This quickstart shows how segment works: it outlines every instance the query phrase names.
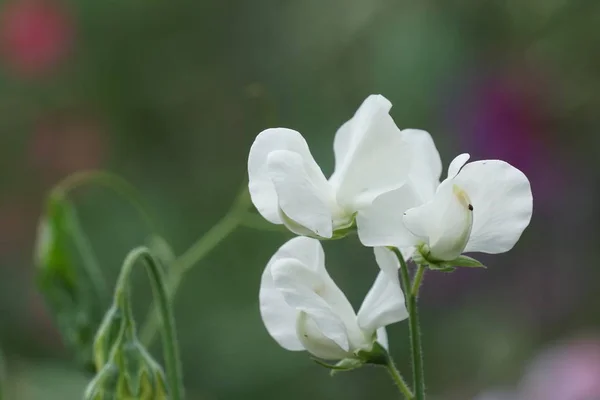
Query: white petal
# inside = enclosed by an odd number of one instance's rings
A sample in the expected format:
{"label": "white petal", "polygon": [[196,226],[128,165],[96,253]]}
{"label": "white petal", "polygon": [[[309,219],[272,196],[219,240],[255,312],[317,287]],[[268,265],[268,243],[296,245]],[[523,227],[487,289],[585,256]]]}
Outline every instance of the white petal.
{"label": "white petal", "polygon": [[275,286],[271,273],[271,266],[277,261],[286,258],[296,259],[315,271],[321,273],[324,269],[324,253],[318,240],[302,237],[295,237],[287,242],[273,255],[262,274],[259,298],[261,316],[270,335],[285,349],[295,351],[304,350],[304,347],[298,338],[296,330],[297,311],[286,303],[284,297]]}
{"label": "white petal", "polygon": [[394,246],[400,248],[417,244],[418,240],[404,225],[403,220],[403,215],[405,211],[421,204],[418,194],[411,183],[407,183],[399,188],[382,194],[377,197],[373,200],[372,204],[358,212],[356,220],[359,238],[363,245],[368,246]]}
{"label": "white petal", "polygon": [[389,344],[387,332],[385,327],[382,327],[376,330],[376,339],[378,343],[382,345],[385,349],[389,351]]}
{"label": "white petal", "polygon": [[393,252],[383,247],[376,247],[374,250],[376,260],[381,270],[374,284],[368,293],[358,313],[358,322],[360,327],[367,333],[372,333],[380,328],[407,318],[408,314],[405,304],[405,298],[400,284],[398,275],[399,261]]}
{"label": "white petal", "polygon": [[470,163],[464,166],[455,179],[456,184],[460,186],[469,194],[473,207],[473,226],[470,239],[465,250],[467,252],[482,252],[494,254],[508,251],[514,246],[531,220],[533,201],[530,183],[526,176],[518,169],[503,161],[495,160],[484,160]]}
{"label": "white petal", "polygon": [[447,179],[439,187],[432,201],[407,211],[403,219],[405,225],[413,234],[425,238],[431,250],[431,257],[440,260],[451,260],[459,256],[463,251],[468,241],[472,226],[473,218],[469,200],[464,190],[456,185],[452,179]]}
{"label": "white petal", "polygon": [[468,153],[463,153],[459,155],[450,163],[448,170],[448,178],[453,178],[458,174],[461,169],[466,163],[469,160],[470,156]]}
{"label": "white petal", "polygon": [[407,178],[410,167],[411,152],[410,147],[404,138],[388,112],[391,106],[388,100],[381,95],[368,97],[351,120],[342,126],[336,135],[334,146],[336,157],[336,169],[329,181],[337,192],[337,202],[347,210],[354,211],[369,203],[378,195],[386,191],[399,187]]}
{"label": "white petal", "polygon": [[430,200],[433,196],[438,186],[442,170],[442,163],[439,153],[431,136],[428,132],[422,130],[412,129],[406,129],[402,131],[403,138],[411,145],[413,155],[409,177],[422,203]]}
{"label": "white petal", "polygon": [[315,320],[305,313],[301,311],[298,316],[296,327],[297,327],[297,335],[300,340],[307,351],[317,357],[328,360],[339,360],[351,356],[352,353],[343,349],[334,341],[325,336],[316,323]]}
{"label": "white petal", "polygon": [[[326,238],[331,238],[333,231],[333,214],[335,206],[333,196],[329,185],[318,166],[312,166],[297,153],[285,150],[272,151],[268,156],[268,167],[269,175],[274,185],[277,194],[279,207],[284,214],[294,222],[302,227],[306,228],[318,236]],[[290,229],[295,230],[293,225],[287,225]],[[304,234],[301,230],[298,234]]]}
{"label": "white petal", "polygon": [[345,351],[350,351],[350,342],[344,322],[336,309],[322,297],[322,293],[329,289],[319,274],[309,269],[297,260],[291,259],[281,259],[272,264],[271,271],[274,283],[283,296],[287,304],[298,312],[302,312],[314,322],[321,333]]}
{"label": "white petal", "polygon": [[343,168],[348,162],[351,155],[351,150],[356,140],[356,136],[364,132],[364,130],[358,129],[361,123],[366,127],[373,116],[379,113],[388,113],[392,106],[391,102],[381,95],[370,95],[363,102],[353,117],[342,125],[337,131],[334,140],[335,170],[339,174]]}
{"label": "white petal", "polygon": [[286,150],[294,152],[300,155],[307,164],[311,164],[318,169],[305,140],[299,132],[290,129],[282,128],[274,128],[265,130],[258,135],[254,141],[250,149],[248,161],[249,189],[252,200],[257,209],[263,217],[273,223],[281,224],[282,222],[279,217],[277,195],[273,184],[270,178],[267,166],[267,159],[269,154],[276,150]]}

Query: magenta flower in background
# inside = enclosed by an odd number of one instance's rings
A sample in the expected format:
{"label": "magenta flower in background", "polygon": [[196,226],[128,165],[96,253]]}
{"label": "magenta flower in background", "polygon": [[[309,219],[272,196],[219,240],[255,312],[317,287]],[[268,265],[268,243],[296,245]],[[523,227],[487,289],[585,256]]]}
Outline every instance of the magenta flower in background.
{"label": "magenta flower in background", "polygon": [[555,197],[557,186],[565,183],[564,165],[553,142],[549,113],[548,98],[551,94],[551,84],[542,80],[543,73],[529,71],[524,68],[507,68],[503,70],[482,71],[462,81],[456,93],[452,93],[452,103],[450,107],[450,122],[458,136],[459,147],[477,158],[502,159],[523,171],[531,181],[533,191],[538,196],[546,196],[545,201],[538,204],[553,206],[547,202]]}
{"label": "magenta flower in background", "polygon": [[574,341],[549,349],[536,358],[530,366],[520,386],[520,400],[589,400],[600,399],[600,340],[594,339]]}
{"label": "magenta flower in background", "polygon": [[31,76],[40,75],[56,67],[68,54],[72,45],[74,33],[73,19],[65,5],[56,0],[12,0],[2,5],[0,12],[0,50],[4,64],[12,71],[23,76]]}

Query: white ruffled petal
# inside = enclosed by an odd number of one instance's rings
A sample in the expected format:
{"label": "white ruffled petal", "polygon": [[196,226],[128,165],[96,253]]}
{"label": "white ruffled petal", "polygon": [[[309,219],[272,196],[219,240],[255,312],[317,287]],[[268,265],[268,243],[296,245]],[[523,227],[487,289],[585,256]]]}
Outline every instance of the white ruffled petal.
{"label": "white ruffled petal", "polygon": [[259,296],[260,313],[263,321],[270,335],[285,349],[294,351],[305,350],[297,336],[296,325],[298,312],[287,304],[283,296],[275,286],[271,273],[271,266],[279,260],[287,258],[295,259],[320,274],[324,271],[324,254],[320,243],[316,240],[304,237],[296,237],[284,243],[269,261],[262,275]]}
{"label": "white ruffled petal", "polygon": [[454,158],[452,162],[450,164],[448,170],[448,178],[453,178],[458,174],[461,169],[466,163],[469,160],[470,156],[468,153],[462,153]]}
{"label": "white ruffled petal", "polygon": [[405,211],[421,204],[419,195],[411,183],[407,183],[399,188],[382,194],[375,198],[371,205],[358,212],[356,220],[359,238],[363,245],[372,247],[381,246],[393,246],[403,248],[409,246],[417,245],[419,239],[403,225],[403,215]]}
{"label": "white ruffled petal", "polygon": [[472,207],[465,191],[454,183],[452,179],[447,179],[439,187],[432,201],[421,206],[408,210],[405,214],[403,220],[406,227],[414,234],[424,239],[429,246],[431,257],[438,260],[451,260],[459,256],[464,250],[469,238],[473,221]]}
{"label": "white ruffled petal", "polygon": [[380,328],[407,318],[408,314],[405,304],[405,298],[400,284],[398,275],[399,261],[393,252],[383,247],[376,247],[374,250],[376,260],[381,270],[374,284],[368,293],[358,313],[358,324],[366,333],[373,333]]}
{"label": "white ruffled petal", "polygon": [[285,215],[281,220],[286,223],[286,217],[294,222],[286,224],[289,228],[299,234],[305,234],[304,230],[296,228],[296,224],[323,238],[331,238],[333,233],[333,216],[336,207],[331,190],[321,170],[307,162],[297,153],[285,150],[277,150],[269,154],[267,165],[270,177],[277,195],[279,208]]}
{"label": "white ruffled petal", "polygon": [[410,147],[389,114],[391,103],[381,95],[372,95],[365,100],[353,118],[342,126],[336,135],[334,146],[336,161],[336,169],[329,181],[337,191],[337,203],[348,211],[355,211],[368,204],[378,195],[402,185],[407,178],[410,167],[411,154]]}
{"label": "white ruffled petal", "polygon": [[434,195],[439,184],[442,168],[442,163],[439,153],[431,136],[428,132],[422,130],[412,129],[404,129],[402,133],[404,140],[408,142],[412,150],[413,158],[412,156],[409,178],[417,194],[421,204],[430,200]]}
{"label": "white ruffled petal", "polygon": [[270,153],[277,150],[287,150],[299,154],[306,163],[316,165],[305,140],[299,132],[285,128],[273,128],[262,131],[255,139],[250,149],[248,161],[249,189],[252,200],[259,213],[266,219],[275,224],[281,224],[282,222],[279,217],[277,195],[273,184],[270,178],[267,164],[267,160]]}
{"label": "white ruffled petal", "polygon": [[494,254],[508,251],[515,245],[524,230],[529,224],[532,215],[533,201],[530,183],[526,176],[518,169],[503,161],[495,160],[484,160],[470,163],[464,166],[455,179],[456,183],[468,193],[473,207],[473,226],[470,239],[465,250],[467,252],[481,252]]}
{"label": "white ruffled petal", "polygon": [[[345,324],[334,305],[328,303],[322,296],[325,291],[329,289],[319,274],[310,270],[297,260],[291,259],[281,259],[274,263],[271,268],[274,284],[283,296],[287,304],[299,313],[303,313],[303,324],[308,323],[309,320],[315,323],[318,330],[322,335],[332,341],[345,352],[350,352],[350,342]],[[314,334],[314,330],[309,327],[301,326],[296,329],[313,333],[313,338],[319,342],[320,347],[323,343],[322,337]],[[303,343],[305,348],[310,351],[310,337],[299,338]]]}

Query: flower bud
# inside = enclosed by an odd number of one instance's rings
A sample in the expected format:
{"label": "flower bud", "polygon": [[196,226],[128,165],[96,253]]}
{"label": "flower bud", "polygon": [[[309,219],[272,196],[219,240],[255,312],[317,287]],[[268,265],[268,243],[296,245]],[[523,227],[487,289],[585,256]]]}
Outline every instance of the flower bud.
{"label": "flower bud", "polygon": [[114,302],[107,312],[97,333],[94,343],[94,360],[98,373],[86,390],[85,399],[125,399],[156,400],[167,399],[167,387],[165,375],[159,364],[149,354],[137,337],[135,322],[131,307],[130,293],[127,287],[116,287]]}
{"label": "flower bud", "polygon": [[100,371],[109,361],[111,351],[117,340],[123,323],[123,313],[116,305],[112,305],[107,312],[96,334],[93,345],[93,349],[94,363],[96,371]]}
{"label": "flower bud", "polygon": [[[100,348],[100,342],[105,345],[110,343],[109,337],[114,333],[114,328],[120,320],[120,329],[110,351],[109,357],[96,376],[89,384],[84,397],[87,400],[124,399],[155,400],[168,399],[167,386],[164,372],[160,366],[149,354],[135,335],[135,327],[129,323],[126,318],[121,318],[122,313],[113,313],[109,311],[102,326],[103,330],[96,339],[95,348]],[[103,351],[95,351],[96,356],[104,357]],[[102,360],[97,358],[96,365]]]}
{"label": "flower bud", "polygon": [[122,400],[164,400],[168,399],[167,385],[164,373],[160,367],[145,350],[138,341],[126,341],[119,344],[110,360],[90,383],[85,391],[84,400],[105,400],[109,399]]}

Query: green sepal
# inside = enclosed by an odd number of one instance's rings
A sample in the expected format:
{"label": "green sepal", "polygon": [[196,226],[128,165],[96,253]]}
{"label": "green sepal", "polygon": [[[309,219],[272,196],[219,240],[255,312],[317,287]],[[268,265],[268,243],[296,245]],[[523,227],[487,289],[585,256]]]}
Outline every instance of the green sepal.
{"label": "green sepal", "polygon": [[443,266],[433,264],[429,264],[431,265],[428,265],[428,268],[435,271],[450,273],[455,271],[456,269],[455,267]]}
{"label": "green sepal", "polygon": [[356,217],[357,213],[354,213],[346,225],[336,227],[331,238],[325,238],[318,235],[308,229],[295,221],[288,216],[281,210],[280,216],[285,226],[291,231],[296,234],[309,237],[320,240],[337,240],[345,237],[357,231],[356,224]]}
{"label": "green sepal", "polygon": [[370,351],[364,350],[360,350],[356,353],[358,357],[362,360],[364,364],[379,365],[387,365],[388,361],[389,355],[387,351],[379,342],[375,341]]}
{"label": "green sepal", "polygon": [[364,361],[358,358],[346,358],[341,360],[335,364],[329,364],[319,359],[313,358],[313,361],[322,366],[331,370],[329,375],[333,376],[339,372],[344,372],[353,370],[362,367],[365,363]]}
{"label": "green sepal", "polygon": [[447,261],[442,264],[446,267],[458,267],[479,268],[488,268],[477,260],[471,257],[466,256],[462,255],[451,261]]}

